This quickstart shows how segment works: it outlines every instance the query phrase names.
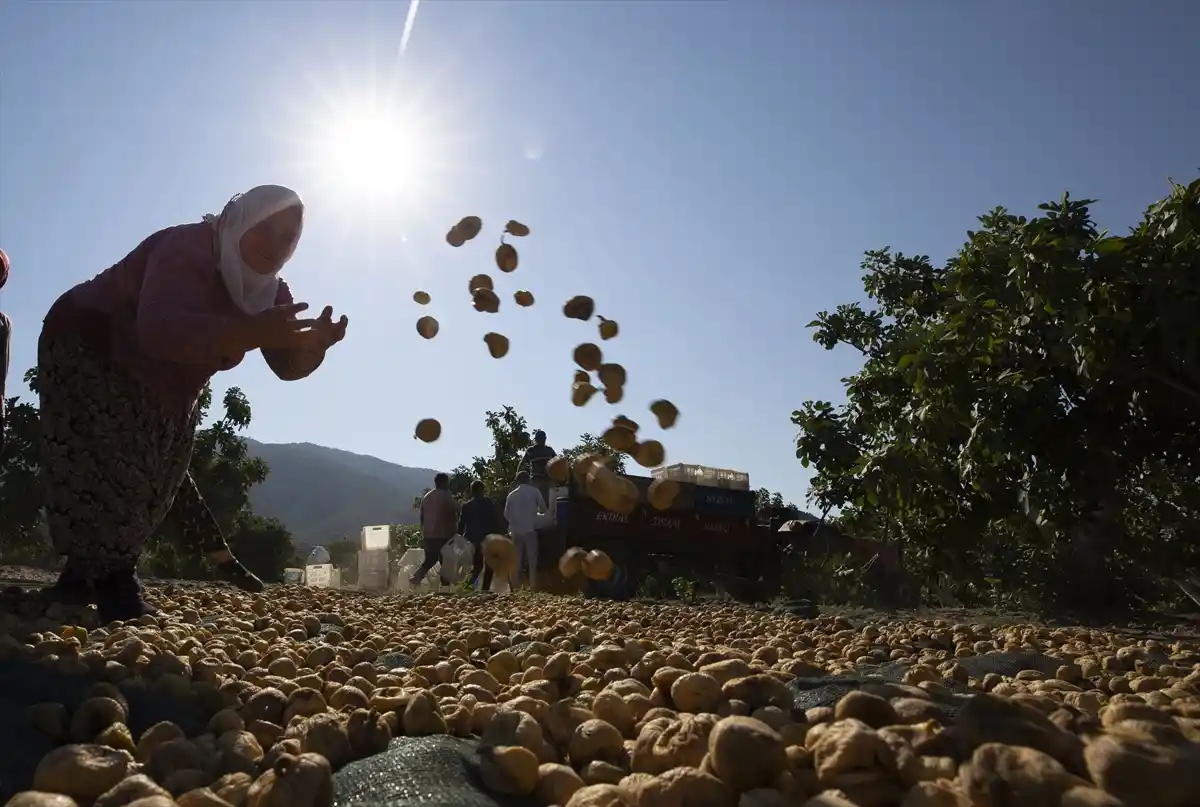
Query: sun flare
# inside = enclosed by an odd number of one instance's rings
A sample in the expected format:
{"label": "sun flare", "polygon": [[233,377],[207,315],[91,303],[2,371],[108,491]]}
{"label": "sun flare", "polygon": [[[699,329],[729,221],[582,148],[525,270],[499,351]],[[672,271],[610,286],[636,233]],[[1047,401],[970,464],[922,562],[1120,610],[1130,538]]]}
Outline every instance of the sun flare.
{"label": "sun flare", "polygon": [[375,201],[392,200],[417,200],[428,177],[432,157],[419,122],[394,111],[371,106],[342,111],[332,116],[317,142],[317,164],[323,180],[343,194]]}

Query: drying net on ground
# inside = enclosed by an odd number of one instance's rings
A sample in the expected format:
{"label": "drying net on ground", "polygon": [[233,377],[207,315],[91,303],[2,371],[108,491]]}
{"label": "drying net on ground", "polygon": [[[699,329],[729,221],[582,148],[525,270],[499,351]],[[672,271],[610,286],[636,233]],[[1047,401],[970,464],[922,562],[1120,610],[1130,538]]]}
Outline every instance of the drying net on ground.
{"label": "drying net on ground", "polygon": [[[476,741],[441,736],[395,739],[387,752],[345,766],[334,775],[334,803],[339,807],[523,807],[533,802],[485,793],[479,777]],[[0,756],[0,802],[31,786],[36,763],[55,746],[31,725],[23,714],[30,705],[48,702],[62,703],[72,712],[95,681],[58,672],[33,662],[10,660],[0,662],[0,742],[6,753]],[[853,675],[835,675],[794,679],[791,685],[797,711],[833,705],[851,691],[900,684],[909,666],[899,663],[858,667]],[[204,731],[209,716],[193,701],[175,699],[141,686],[121,685],[130,703],[130,729],[135,737],[157,721],[171,720],[192,736]],[[1061,662],[1036,652],[995,653],[956,660],[975,679],[993,673],[1010,677],[1023,670],[1036,670],[1051,677]],[[964,685],[947,678],[942,682],[951,694],[931,697],[953,718],[968,697]],[[382,655],[377,662],[383,670],[412,667],[413,659],[402,652]]]}

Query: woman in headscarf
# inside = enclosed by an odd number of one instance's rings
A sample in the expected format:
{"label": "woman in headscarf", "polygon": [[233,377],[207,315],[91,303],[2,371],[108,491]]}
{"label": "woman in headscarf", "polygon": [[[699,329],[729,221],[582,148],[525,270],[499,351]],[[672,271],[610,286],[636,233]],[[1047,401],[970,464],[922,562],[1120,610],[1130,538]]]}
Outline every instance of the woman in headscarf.
{"label": "woman in headscarf", "polygon": [[248,352],[260,349],[268,366],[282,380],[304,379],[322,363],[326,350],[345,336],[347,317],[334,322],[328,306],[317,319],[297,318],[308,304],[296,303],[278,272],[293,254],[302,231],[304,207],[296,192],[283,187],[265,184],[232,199],[220,215],[154,232],[116,265],[62,294],[46,316],[38,346],[38,385],[42,439],[42,470],[51,539],[66,561],[50,596],[73,604],[96,603],[104,620],[128,619],[156,611],[144,599],[136,567],[147,539],[169,517],[186,552],[206,554],[220,578],[252,592],[264,585],[234,557],[189,472],[201,391],[215,373],[236,367]]}

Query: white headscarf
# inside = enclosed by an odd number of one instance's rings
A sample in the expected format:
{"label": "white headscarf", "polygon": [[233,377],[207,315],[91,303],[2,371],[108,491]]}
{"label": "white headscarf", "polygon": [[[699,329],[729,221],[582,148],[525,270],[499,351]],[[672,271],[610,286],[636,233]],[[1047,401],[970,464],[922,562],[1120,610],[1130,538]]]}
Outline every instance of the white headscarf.
{"label": "white headscarf", "polygon": [[303,203],[297,193],[286,187],[275,185],[261,185],[233,198],[226,206],[220,216],[206,215],[203,219],[214,226],[216,234],[220,273],[231,298],[246,313],[255,314],[273,306],[280,282],[279,271],[293,255],[303,227],[303,217],[296,237],[274,273],[262,274],[254,271],[245,263],[240,252],[240,241],[245,233],[271,216],[292,207],[299,206],[303,212]]}

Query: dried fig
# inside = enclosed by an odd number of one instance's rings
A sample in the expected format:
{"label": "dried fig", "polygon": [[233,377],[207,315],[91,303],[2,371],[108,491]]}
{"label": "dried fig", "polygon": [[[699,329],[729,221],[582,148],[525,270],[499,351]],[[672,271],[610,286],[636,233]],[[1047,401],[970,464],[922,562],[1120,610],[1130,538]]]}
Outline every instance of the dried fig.
{"label": "dried fig", "polygon": [[426,339],[431,339],[435,337],[439,331],[439,324],[437,320],[430,316],[424,316],[419,318],[416,324],[418,334]]}
{"label": "dried fig", "polygon": [[613,568],[613,562],[607,554],[599,550],[592,550],[585,555],[581,562],[582,570],[589,579],[596,580],[607,580],[611,575]]}
{"label": "dried fig", "polygon": [[593,315],[595,304],[593,299],[587,296],[577,295],[569,300],[563,307],[563,312],[566,317],[586,321]]}
{"label": "dried fig", "polygon": [[601,382],[605,387],[623,387],[627,379],[627,373],[622,365],[614,363],[603,363],[598,369],[598,375]]}
{"label": "dried fig", "polygon": [[590,383],[586,382],[574,382],[572,389],[572,402],[575,406],[580,407],[584,406],[597,391],[596,387]]}
{"label": "dried fig", "polygon": [[577,346],[574,351],[573,356],[574,360],[579,367],[587,371],[595,371],[601,366],[602,360],[602,354],[600,348],[593,343],[584,343]]}
{"label": "dried fig", "polygon": [[662,399],[653,402],[650,406],[650,410],[657,418],[661,428],[666,429],[670,428],[674,425],[678,418],[679,412],[676,406],[669,401]]}
{"label": "dried fig", "polygon": [[503,357],[509,352],[509,342],[508,338],[498,333],[490,332],[484,336],[484,340],[492,357],[498,359]]}
{"label": "dried fig", "polygon": [[466,216],[457,223],[454,228],[462,237],[465,242],[474,239],[480,232],[482,228],[482,220],[477,216]]}
{"label": "dried fig", "polygon": [[571,547],[562,555],[558,563],[558,567],[560,572],[565,579],[569,579],[573,577],[582,570],[584,559],[587,555],[587,551],[579,547]]}
{"label": "dried fig", "polygon": [[634,451],[637,446],[637,441],[635,433],[623,426],[614,425],[604,432],[601,439],[612,448],[617,451],[627,453]]}
{"label": "dried fig", "polygon": [[654,479],[648,489],[647,497],[653,507],[660,510],[667,510],[671,508],[680,490],[680,484],[674,480],[664,479]]}
{"label": "dried fig", "polygon": [[478,288],[472,293],[474,309],[478,311],[488,313],[498,313],[500,301],[498,297],[492,289],[482,288]]}
{"label": "dried fig", "polygon": [[422,420],[417,424],[415,432],[415,437],[423,442],[430,443],[439,439],[441,432],[441,424],[435,419],[428,418]]}
{"label": "dried fig", "polygon": [[638,464],[647,468],[653,468],[661,466],[665,460],[665,449],[659,441],[653,440],[649,440],[638,445],[634,453],[634,457]]}
{"label": "dried fig", "polygon": [[495,255],[495,263],[500,270],[507,273],[513,272],[518,266],[519,260],[517,251],[511,244],[501,243],[497,249]]}
{"label": "dried fig", "polygon": [[547,475],[557,484],[564,484],[568,481],[570,470],[569,460],[565,457],[560,455],[555,457],[547,463],[546,468]]}
{"label": "dried fig", "polygon": [[469,292],[473,295],[476,289],[483,288],[494,291],[494,283],[491,277],[483,272],[470,278],[468,285],[469,287]]}
{"label": "dried fig", "polygon": [[626,416],[619,413],[613,420],[613,426],[618,426],[623,427],[635,433],[636,434],[640,428],[639,424]]}

